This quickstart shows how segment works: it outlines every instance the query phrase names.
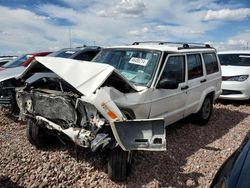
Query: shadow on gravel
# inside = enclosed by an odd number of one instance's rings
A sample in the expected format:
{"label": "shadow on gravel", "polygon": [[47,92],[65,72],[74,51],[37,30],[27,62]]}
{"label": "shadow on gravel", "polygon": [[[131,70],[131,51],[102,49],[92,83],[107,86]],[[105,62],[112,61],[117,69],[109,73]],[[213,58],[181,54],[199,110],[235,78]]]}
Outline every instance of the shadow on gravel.
{"label": "shadow on gravel", "polygon": [[217,98],[216,103],[220,103],[224,105],[232,105],[237,107],[243,105],[250,106],[250,100],[230,100],[222,99],[218,99]]}
{"label": "shadow on gravel", "polygon": [[187,158],[194,154],[200,149],[207,150],[208,154],[212,152],[220,152],[220,149],[208,146],[209,144],[222,137],[232,128],[249,115],[250,114],[219,108],[214,110],[214,112],[209,122],[206,126],[198,126],[191,124],[189,119],[186,119],[167,127],[167,152],[138,152],[136,157],[134,159],[134,163],[132,166],[132,173],[129,177],[127,184],[128,187],[141,187],[144,185],[150,185],[149,182],[158,182],[160,187],[199,187],[198,179],[206,175],[200,173],[196,173],[195,170],[201,168],[204,159],[199,159],[194,162],[201,161],[197,165],[188,171],[194,171],[190,173],[185,173],[183,168],[187,162]]}
{"label": "shadow on gravel", "polygon": [[12,181],[9,177],[4,176],[0,176],[0,187],[3,188],[22,188],[24,187],[20,186]]}
{"label": "shadow on gravel", "polygon": [[107,173],[106,165],[107,163],[106,158],[107,160],[107,152],[92,152],[89,148],[85,148],[78,146],[71,141],[72,140],[59,138],[54,137],[54,139],[50,141],[50,145],[46,147],[42,148],[39,148],[39,150],[45,151],[49,151],[53,152],[58,151],[67,151],[70,156],[74,158],[78,161],[85,161],[89,163],[93,166],[94,170],[99,170],[103,171]]}
{"label": "shadow on gravel", "polygon": [[[249,115],[249,114],[222,108],[215,108],[212,116],[209,122],[206,126],[197,126],[190,123],[190,119],[187,118],[172,125],[167,128],[167,151],[161,152],[148,152],[144,151],[136,152],[133,161],[131,174],[130,174],[126,182],[117,183],[117,185],[129,187],[158,187],[156,186],[165,187],[198,187],[199,183],[198,181],[200,177],[204,177],[205,175],[201,173],[195,172],[195,170],[201,168],[203,158],[200,162],[195,168],[186,171],[193,171],[190,173],[184,173],[185,169],[183,168],[187,162],[188,158],[201,149],[216,152],[220,152],[220,149],[208,146],[209,144],[222,137],[232,128]],[[56,141],[52,146],[44,149],[51,151],[66,150],[74,158],[80,161],[87,161],[95,168],[93,169],[107,173],[106,162],[105,157],[107,153],[93,153],[88,149],[76,147],[73,143],[66,140],[62,140],[66,143],[64,145]]]}
{"label": "shadow on gravel", "polygon": [[[183,168],[187,162],[187,158],[189,157],[201,149],[213,152],[220,152],[220,149],[209,146],[207,145],[211,143],[227,134],[229,130],[235,126],[241,121],[246,118],[249,114],[222,108],[215,108],[212,116],[209,122],[206,126],[198,126],[190,123],[191,118],[187,118],[172,125],[167,128],[167,151],[163,152],[147,152],[141,151],[136,153],[133,159],[132,171],[126,182],[116,183],[121,186],[134,187],[141,187],[145,186],[154,187],[160,186],[161,187],[198,187],[199,183],[198,181],[200,177],[204,177],[205,175],[201,173],[195,172],[196,169],[202,168],[203,159],[200,159],[200,163],[195,168],[187,171],[194,171],[189,173],[185,173]],[[77,147],[71,142],[66,141],[65,146],[59,143],[55,144],[54,147],[50,147],[49,150],[68,150],[69,154],[78,160],[88,162],[95,168],[93,169],[107,173],[106,162],[105,157],[107,153],[93,153],[88,149],[81,148]]]}

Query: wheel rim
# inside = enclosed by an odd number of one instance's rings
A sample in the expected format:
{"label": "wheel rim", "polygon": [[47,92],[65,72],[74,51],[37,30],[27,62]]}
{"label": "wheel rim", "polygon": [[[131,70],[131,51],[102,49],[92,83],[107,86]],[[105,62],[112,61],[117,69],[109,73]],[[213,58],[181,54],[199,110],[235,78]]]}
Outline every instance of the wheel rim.
{"label": "wheel rim", "polygon": [[204,102],[202,110],[202,117],[203,119],[207,119],[210,115],[211,111],[211,103],[210,99],[207,98]]}

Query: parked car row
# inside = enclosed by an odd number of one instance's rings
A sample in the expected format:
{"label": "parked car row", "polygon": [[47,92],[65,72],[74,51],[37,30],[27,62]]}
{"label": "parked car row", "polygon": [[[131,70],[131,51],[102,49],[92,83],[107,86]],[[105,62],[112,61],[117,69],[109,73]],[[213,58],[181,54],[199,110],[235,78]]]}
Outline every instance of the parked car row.
{"label": "parked car row", "polygon": [[[220,61],[215,49],[207,44],[156,42],[136,42],[131,45],[108,47],[104,48],[96,47],[87,47],[71,49],[63,49],[43,57],[37,57],[27,66],[17,71],[18,67],[4,70],[0,72],[0,91],[1,95],[0,104],[9,105],[14,112],[18,113],[20,118],[27,120],[27,137],[31,144],[39,148],[50,144],[47,139],[52,136],[67,138],[80,147],[89,148],[94,152],[108,151],[108,174],[111,179],[120,181],[126,179],[132,156],[134,150],[161,151],[166,150],[166,131],[165,127],[188,116],[194,116],[195,124],[204,125],[210,120],[213,109],[213,104],[216,99],[225,95],[226,90],[230,90],[223,82],[244,82],[248,80],[247,73],[237,73],[233,75],[226,73],[220,65]],[[227,76],[241,77],[236,80],[225,80]],[[2,72],[7,72],[5,76],[1,77]],[[247,58],[245,54],[239,57]],[[221,52],[220,57],[224,57]]]}
{"label": "parked car row", "polygon": [[0,67],[10,61],[16,58],[16,56],[0,56]]}
{"label": "parked car row", "polygon": [[12,61],[11,61],[4,65],[0,69],[0,105],[9,107],[14,114],[19,114],[19,109],[16,103],[16,94],[15,89],[23,84],[23,80],[17,78],[24,72],[25,72],[27,66],[36,61],[35,57],[47,56],[54,57],[59,57],[75,59],[84,60],[88,60],[86,61],[92,60],[101,49],[100,47],[90,46],[89,47],[83,46],[84,47],[70,48],[66,48],[56,52],[50,53],[52,52],[43,52],[31,54],[25,54],[19,57]]}

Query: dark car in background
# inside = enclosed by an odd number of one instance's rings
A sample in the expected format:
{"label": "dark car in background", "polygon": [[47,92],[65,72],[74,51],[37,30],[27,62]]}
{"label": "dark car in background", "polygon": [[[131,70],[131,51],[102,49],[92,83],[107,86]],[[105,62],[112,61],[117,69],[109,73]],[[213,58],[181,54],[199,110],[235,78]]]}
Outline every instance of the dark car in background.
{"label": "dark car in background", "polygon": [[79,60],[90,61],[100,52],[102,48],[98,46],[81,46],[83,47],[69,48],[65,48],[58,51],[52,53],[47,56],[55,57],[59,57],[73,59]]}
{"label": "dark car in background", "polygon": [[249,188],[250,186],[250,134],[250,130],[238,149],[225,161],[216,174],[211,185],[211,188]]}
{"label": "dark car in background", "polygon": [[4,70],[4,69],[17,67],[22,66],[26,67],[27,66],[33,61],[31,60],[34,60],[36,56],[45,56],[51,53],[52,52],[37,52],[39,53],[34,53],[26,54],[22,55],[3,65],[2,65],[0,70]]}
{"label": "dark car in background", "polygon": [[[35,61],[35,57],[31,60],[30,61],[31,56],[25,62],[21,63],[19,63],[23,61],[18,61],[14,64],[10,62],[6,67],[7,69],[0,71],[0,106],[9,107],[14,114],[18,114],[19,113],[19,109],[16,103],[15,94],[16,94],[15,89],[17,87],[23,86],[24,85],[23,80],[18,80],[17,78],[26,70],[26,66]],[[55,57],[67,58],[81,60],[90,61],[100,52],[102,48],[98,46],[81,46],[83,47],[71,48],[66,48],[49,54],[48,56]],[[28,55],[20,57],[19,59],[23,59],[27,58]],[[47,76],[56,77],[56,75],[52,74],[47,75]],[[19,66],[12,68],[9,66],[13,66],[18,64]],[[40,74],[36,74],[40,76],[42,75]]]}

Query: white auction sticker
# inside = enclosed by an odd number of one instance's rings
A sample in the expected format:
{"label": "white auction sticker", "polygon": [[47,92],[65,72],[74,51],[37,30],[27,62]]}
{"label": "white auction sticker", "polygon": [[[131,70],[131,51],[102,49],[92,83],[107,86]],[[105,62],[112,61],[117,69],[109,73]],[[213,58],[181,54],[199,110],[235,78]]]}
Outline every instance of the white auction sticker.
{"label": "white auction sticker", "polygon": [[250,56],[246,55],[241,55],[238,57],[243,58],[250,58]]}
{"label": "white auction sticker", "polygon": [[69,54],[74,54],[76,52],[74,51],[67,51],[64,53]]}
{"label": "white auction sticker", "polygon": [[129,63],[138,65],[145,66],[147,65],[148,61],[147,59],[138,58],[132,57],[129,62]]}

